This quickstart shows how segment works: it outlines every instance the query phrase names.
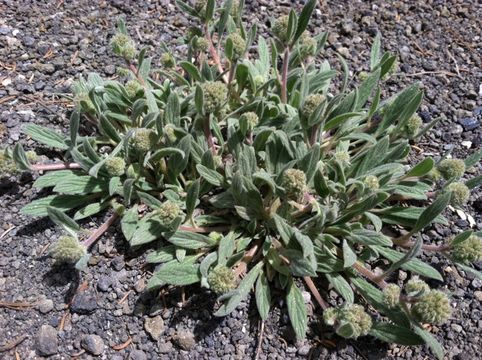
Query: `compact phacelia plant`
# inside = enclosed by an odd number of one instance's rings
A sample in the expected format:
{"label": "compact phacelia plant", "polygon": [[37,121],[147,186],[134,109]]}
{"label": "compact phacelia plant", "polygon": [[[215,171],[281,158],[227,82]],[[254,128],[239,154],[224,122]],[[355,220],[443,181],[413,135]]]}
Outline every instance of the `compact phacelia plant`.
{"label": "compact phacelia plant", "polygon": [[[36,179],[35,188],[52,188],[54,194],[34,201],[21,211],[32,216],[49,215],[54,222],[64,227],[68,234],[51,247],[56,261],[76,262],[79,269],[87,264],[89,247],[118,219],[126,240],[133,247],[154,246],[156,250],[148,252],[147,263],[157,264],[147,285],[150,292],[167,285],[181,286],[198,283],[219,296],[216,316],[228,315],[253,290],[261,319],[267,318],[274,296],[284,290],[289,317],[298,338],[303,338],[308,330],[308,316],[301,287],[304,282],[321,308],[324,320],[342,337],[355,338],[369,334],[385,341],[414,345],[427,342],[441,358],[441,348],[421,323],[441,323],[451,315],[449,297],[416,278],[401,286],[389,283],[399,268],[426,279],[443,280],[439,271],[415,257],[422,251],[435,251],[454,261],[461,269],[482,276],[469,265],[481,259],[481,234],[468,230],[441,244],[422,243],[420,232],[434,223],[449,225],[442,213],[448,205],[464,206],[471,190],[481,183],[481,176],[464,180],[465,169],[479,165],[481,150],[465,160],[421,158],[420,152],[407,161],[414,142],[424,135],[435,122],[424,125],[416,112],[424,97],[417,83],[386,99],[381,98],[383,80],[393,72],[396,57],[382,52],[378,35],[373,42],[368,71],[360,79],[351,81],[345,61],[340,56],[342,75],[336,86],[331,82],[338,74],[322,54],[327,34],[312,36],[305,30],[317,1],[309,0],[299,15],[294,12],[273,21],[271,41],[256,35],[256,25],[247,30],[241,20],[243,2],[226,1],[220,8],[211,0],[192,3],[177,2],[184,13],[193,17],[192,27],[187,31],[185,60],[177,60],[163,43],[159,68],[133,41],[121,20],[112,42],[113,50],[126,62],[117,81],[102,79],[93,73],[73,86],[76,109],[72,112],[69,136],[30,123],[25,132],[36,141],[65,153],[62,164],[31,164],[19,143],[11,154],[21,169],[50,171]],[[103,212],[111,214],[105,223],[87,237],[76,221]],[[339,306],[330,307],[324,298],[328,290],[318,278],[325,279],[345,301]],[[97,131],[89,135],[78,131],[86,121],[96,126]]]}

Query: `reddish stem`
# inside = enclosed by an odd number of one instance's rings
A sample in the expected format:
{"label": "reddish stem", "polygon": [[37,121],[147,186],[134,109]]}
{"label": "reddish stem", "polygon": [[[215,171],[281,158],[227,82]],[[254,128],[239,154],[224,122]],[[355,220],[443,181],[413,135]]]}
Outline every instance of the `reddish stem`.
{"label": "reddish stem", "polygon": [[216,156],[216,150],[214,145],[213,138],[210,127],[210,120],[208,115],[204,120],[203,125],[204,134],[206,138],[208,144],[209,150],[210,148],[214,156],[215,154]]}
{"label": "reddish stem", "polygon": [[208,227],[194,227],[183,225],[179,226],[179,230],[197,233],[201,233],[220,232],[225,232],[231,229],[231,227],[229,226]]}
{"label": "reddish stem", "polygon": [[382,279],[381,279],[375,274],[371,271],[369,270],[359,263],[355,262],[357,263],[353,264],[353,268],[359,273],[371,281],[378,285],[381,289],[385,288],[388,284]]}
{"label": "reddish stem", "polygon": [[236,276],[240,276],[240,275],[245,273],[247,268],[247,266],[255,256],[258,250],[261,245],[261,240],[257,240],[259,241],[250,249],[246,253],[241,262],[235,270],[234,273],[235,271]]}
{"label": "reddish stem", "polygon": [[55,164],[35,164],[30,166],[31,170],[36,171],[51,171],[69,169],[80,169],[81,167],[79,164],[75,163],[57,163]]}
{"label": "reddish stem", "polygon": [[[446,251],[450,249],[450,245],[446,244],[439,245],[431,244],[426,244],[422,245],[422,250],[430,251],[435,252],[442,252]],[[410,248],[414,246],[416,242],[411,241],[409,242],[404,244],[398,245],[404,248]]]}
{"label": "reddish stem", "polygon": [[[219,73],[222,74],[224,73],[223,66],[222,66],[220,58],[216,49],[213,43],[211,35],[209,29],[209,25],[205,24],[205,34],[207,41],[208,39],[210,53],[213,60],[217,66]],[[227,84],[228,83],[228,79],[225,74],[222,77],[223,81]]]}
{"label": "reddish stem", "polygon": [[289,59],[290,51],[288,47],[287,47],[284,52],[283,62],[282,67],[282,73],[281,94],[281,99],[282,103],[287,103],[287,85],[288,71]]}
{"label": "reddish stem", "polygon": [[107,219],[108,220],[104,223],[98,228],[93,232],[91,234],[87,239],[82,242],[82,246],[83,245],[87,248],[88,248],[98,240],[108,229],[117,219],[119,216],[116,211]]}
{"label": "reddish stem", "polygon": [[323,310],[327,309],[330,306],[322,299],[321,295],[312,280],[311,277],[305,276],[303,278],[308,287],[318,303]]}

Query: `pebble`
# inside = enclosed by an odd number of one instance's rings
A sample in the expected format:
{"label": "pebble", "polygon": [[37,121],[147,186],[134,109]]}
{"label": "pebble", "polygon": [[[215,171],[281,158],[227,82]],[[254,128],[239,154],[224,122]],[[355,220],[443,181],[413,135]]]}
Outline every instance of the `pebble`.
{"label": "pebble", "polygon": [[154,317],[149,317],[145,318],[144,323],[144,328],[147,333],[155,340],[158,340],[165,330],[165,327],[164,322],[161,315],[158,315]]}
{"label": "pebble", "polygon": [[93,312],[98,308],[97,303],[95,298],[91,295],[84,293],[82,293],[75,296],[71,305],[71,312],[79,314],[89,314]]}
{"label": "pebble", "polygon": [[45,314],[53,310],[54,306],[54,304],[52,300],[50,299],[45,299],[38,304],[38,310],[43,314]]}
{"label": "pebble", "polygon": [[103,292],[107,292],[112,285],[113,284],[113,280],[111,276],[106,275],[102,275],[97,282],[97,289]]}
{"label": "pebble", "polygon": [[173,351],[173,346],[171,342],[164,342],[158,344],[158,349],[159,353],[163,354],[170,353]]}
{"label": "pebble", "polygon": [[36,349],[39,355],[44,356],[48,356],[56,354],[58,351],[58,345],[57,330],[49,325],[42,325],[37,335],[36,344]]}
{"label": "pebble", "polygon": [[451,324],[451,329],[458,333],[462,332],[463,328],[463,327],[457,324]]}
{"label": "pebble", "polygon": [[301,356],[307,356],[309,353],[311,348],[310,347],[308,344],[304,344],[306,345],[303,345],[298,349],[297,354]]}
{"label": "pebble", "polygon": [[86,335],[88,336],[84,336],[81,342],[81,346],[88,352],[93,355],[99,355],[103,353],[105,347],[104,342],[100,336],[96,335]]}
{"label": "pebble", "polygon": [[475,291],[474,294],[474,296],[477,300],[482,302],[482,291]]}
{"label": "pebble", "polygon": [[194,335],[191,331],[181,330],[173,337],[173,340],[178,347],[184,350],[190,350],[196,345],[196,341]]}
{"label": "pebble", "polygon": [[147,356],[145,352],[141,350],[134,350],[130,352],[128,360],[147,360]]}
{"label": "pebble", "polygon": [[464,119],[460,119],[459,122],[463,127],[465,130],[466,131],[470,131],[475,129],[479,127],[480,125],[480,124],[476,119],[472,118],[462,118]]}

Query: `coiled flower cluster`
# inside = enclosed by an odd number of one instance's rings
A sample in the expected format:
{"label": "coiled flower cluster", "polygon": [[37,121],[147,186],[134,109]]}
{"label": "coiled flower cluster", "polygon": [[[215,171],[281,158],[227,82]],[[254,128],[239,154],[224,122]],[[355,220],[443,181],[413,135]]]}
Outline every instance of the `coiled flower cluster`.
{"label": "coiled flower cluster", "polygon": [[421,296],[416,303],[412,305],[411,310],[412,315],[418,320],[424,323],[441,324],[448,320],[452,312],[449,300],[446,294],[437,290],[431,290]]}
{"label": "coiled flower cluster", "polygon": [[123,175],[125,171],[125,167],[126,165],[124,159],[120,157],[112,157],[105,160],[104,167],[109,176],[114,177]]}
{"label": "coiled flower cluster", "polygon": [[440,173],[444,179],[448,180],[462,177],[466,169],[464,161],[459,159],[444,159],[439,163],[437,168]]}
{"label": "coiled flower cluster", "polygon": [[313,114],[318,107],[325,101],[326,97],[322,94],[310,94],[306,99],[303,105],[302,110],[303,115],[308,118],[309,117]]}
{"label": "coiled flower cluster", "polygon": [[87,251],[85,247],[78,240],[78,239],[72,236],[61,236],[50,252],[51,256],[59,263],[68,263],[72,264],[78,261],[85,255]]}
{"label": "coiled flower cluster", "polygon": [[454,245],[451,248],[451,253],[452,257],[455,261],[460,262],[465,264],[469,264],[480,261],[482,260],[482,238],[472,234],[469,238],[462,242]]}
{"label": "coiled flower cluster", "polygon": [[111,45],[114,53],[122,57],[127,60],[133,60],[136,54],[135,42],[127,35],[122,33],[118,33],[114,35],[111,41]]}
{"label": "coiled flower cluster", "polygon": [[209,81],[202,84],[202,88],[204,96],[204,110],[208,113],[219,111],[227,97],[227,93],[228,93],[226,85],[220,81]]}
{"label": "coiled flower cluster", "polygon": [[167,200],[158,208],[156,212],[161,221],[164,225],[169,225],[173,221],[180,215],[181,211],[181,210],[178,204],[169,200]]}
{"label": "coiled flower cluster", "polygon": [[306,188],[306,176],[304,172],[300,170],[296,169],[288,169],[283,173],[282,185],[285,191],[287,197],[292,200],[299,201],[302,197]]}
{"label": "coiled flower cluster", "polygon": [[131,142],[134,149],[139,152],[144,153],[152,149],[156,145],[158,138],[156,133],[154,129],[138,128],[135,132],[131,139]]}
{"label": "coiled flower cluster", "polygon": [[332,326],[334,326],[337,334],[345,338],[350,338],[355,339],[361,336],[367,335],[372,326],[372,320],[369,314],[367,314],[361,305],[353,304],[348,304],[337,308],[330,308],[324,311],[323,317],[326,324]]}
{"label": "coiled flower cluster", "polygon": [[208,276],[208,283],[211,289],[217,294],[223,294],[228,292],[232,290],[236,287],[236,277],[233,271],[225,266],[218,266],[211,271]]}

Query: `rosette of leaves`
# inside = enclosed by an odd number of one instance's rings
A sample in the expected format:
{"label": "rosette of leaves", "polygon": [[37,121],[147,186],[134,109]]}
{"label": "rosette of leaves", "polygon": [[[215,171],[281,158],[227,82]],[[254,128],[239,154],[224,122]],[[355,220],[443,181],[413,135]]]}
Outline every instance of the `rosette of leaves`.
{"label": "rosette of leaves", "polygon": [[[30,164],[19,143],[12,153],[21,169],[54,170],[39,177],[33,185],[38,188],[52,188],[52,195],[30,202],[21,212],[34,216],[53,215],[57,223],[79,230],[74,221],[116,208],[114,215],[96,232],[97,237],[119,217],[124,238],[132,246],[155,245],[146,260],[157,266],[147,286],[152,292],[164,285],[182,286],[197,283],[219,295],[216,316],[228,315],[253,290],[260,316],[266,320],[273,300],[271,288],[284,290],[288,312],[298,339],[306,336],[308,318],[301,290],[304,281],[323,310],[329,307],[323,299],[326,289],[317,288],[317,278],[325,278],[348,304],[368,302],[386,321],[377,320],[357,305],[357,318],[363,329],[347,323],[349,315],[331,323],[345,326],[339,335],[357,337],[367,333],[385,341],[411,345],[427,342],[441,358],[441,348],[404,303],[411,300],[404,295],[386,305],[383,291],[391,274],[402,269],[426,278],[443,280],[438,270],[416,258],[420,251],[439,251],[465,270],[481,275],[467,263],[468,256],[453,255],[452,247],[474,235],[469,230],[444,245],[423,244],[419,232],[434,223],[449,225],[442,213],[452,200],[451,180],[434,182],[431,171],[437,166],[432,158],[420,158],[410,167],[407,159],[413,143],[434,126],[411,122],[409,135],[406,130],[424,97],[417,83],[384,100],[379,87],[395,62],[395,56],[381,52],[380,37],[375,38],[370,56],[370,72],[363,81],[350,88],[348,66],[341,57],[343,73],[338,74],[327,61],[318,61],[328,34],[315,35],[310,42],[310,56],[301,56],[300,46],[317,1],[309,0],[299,15],[292,11],[284,21],[286,32],[268,41],[256,34],[256,26],[246,30],[240,18],[244,1],[237,2],[237,11],[231,11],[234,2],[227,0],[220,9],[213,0],[206,0],[195,8],[184,1],[176,1],[183,12],[197,19],[197,25],[187,33],[187,60],[176,60],[170,69],[153,69],[145,49],[123,58],[131,74],[120,81],[106,81],[91,73],[82,85],[83,95],[71,117],[70,133],[66,135],[30,123],[25,132],[34,140],[65,153],[61,164]],[[240,35],[249,50],[256,41],[257,54],[233,56],[232,41],[226,41],[230,34]],[[479,165],[481,150],[463,161],[465,169]],[[95,123],[97,131],[89,135],[78,132],[83,122]],[[481,176],[461,181],[470,191],[481,183]],[[379,275],[370,270],[373,263],[387,263]],[[137,91],[126,91],[126,82],[136,80]],[[197,48],[198,38],[208,43],[206,53]],[[129,35],[122,20],[117,27],[120,34]],[[341,75],[338,89],[330,82]],[[165,44],[160,44],[165,53],[171,53]]]}

